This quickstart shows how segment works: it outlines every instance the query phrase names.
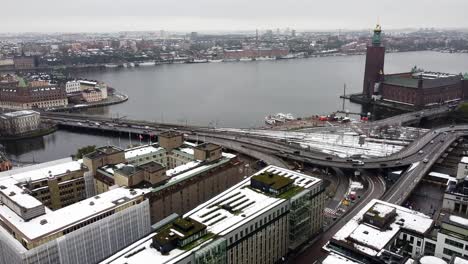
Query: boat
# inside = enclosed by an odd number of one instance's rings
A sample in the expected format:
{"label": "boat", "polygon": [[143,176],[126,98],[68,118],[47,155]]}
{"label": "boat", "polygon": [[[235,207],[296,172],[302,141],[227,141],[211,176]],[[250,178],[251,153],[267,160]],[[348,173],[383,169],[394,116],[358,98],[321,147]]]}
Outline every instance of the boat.
{"label": "boat", "polygon": [[146,62],[141,62],[140,61],[139,66],[155,66],[155,61],[144,61]]}
{"label": "boat", "polygon": [[295,120],[294,116],[290,113],[286,114],[282,113],[278,113],[274,115],[269,115],[265,117],[265,123],[268,125],[278,125],[286,122],[287,121]]}
{"label": "boat", "polygon": [[259,61],[266,61],[275,60],[275,58],[273,57],[257,57],[256,60]]}
{"label": "boat", "polygon": [[105,67],[108,68],[116,68],[120,65],[114,64],[105,64]]}
{"label": "boat", "polygon": [[221,59],[210,59],[209,62],[212,63],[216,63],[223,62],[223,60]]}
{"label": "boat", "polygon": [[236,62],[240,60],[238,59],[224,59],[221,61],[226,62]]}
{"label": "boat", "polygon": [[190,60],[185,63],[208,63],[208,59],[192,59],[194,60]]}
{"label": "boat", "polygon": [[238,60],[240,61],[252,61],[252,58],[247,58],[243,57]]}
{"label": "boat", "polygon": [[293,59],[298,58],[293,54],[287,54],[289,55],[281,56],[277,57],[277,59]]}

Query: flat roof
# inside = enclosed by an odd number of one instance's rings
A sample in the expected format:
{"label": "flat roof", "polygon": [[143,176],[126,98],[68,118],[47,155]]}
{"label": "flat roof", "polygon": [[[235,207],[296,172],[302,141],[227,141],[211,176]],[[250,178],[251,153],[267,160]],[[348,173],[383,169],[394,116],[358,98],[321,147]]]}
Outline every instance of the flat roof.
{"label": "flat roof", "polygon": [[32,110],[20,110],[22,111],[18,111],[1,114],[4,116],[9,117],[17,117],[31,115],[35,114],[40,115],[40,113]]}
{"label": "flat roof", "polygon": [[198,145],[193,148],[201,150],[210,151],[216,150],[221,148],[221,146],[211,143],[205,143]]}
{"label": "flat roof", "polygon": [[182,133],[175,131],[166,131],[161,133],[157,136],[166,137],[171,137],[182,136]]}
{"label": "flat roof", "polygon": [[[250,176],[239,183],[185,214],[183,218],[189,218],[201,223],[207,227],[207,231],[215,235],[215,237],[223,236],[251,221],[260,215],[288,201],[286,199],[278,198],[259,191],[254,189],[250,188]],[[188,256],[193,251],[203,247],[213,240],[208,239],[190,250],[186,251],[177,248],[172,250],[166,255],[161,254],[160,252],[151,246],[153,236],[159,233],[157,232],[144,238],[101,263],[110,263],[133,264],[145,262],[164,263],[174,263]],[[282,174],[286,177],[293,178],[295,184],[302,184],[306,178],[310,183],[306,185],[311,188],[314,184],[318,184],[321,180],[310,176],[275,166],[269,166],[253,175],[261,174],[267,171],[274,171]]]}
{"label": "flat roof", "polygon": [[165,149],[161,147],[157,147],[152,145],[145,145],[143,146],[139,146],[134,148],[126,149],[125,152],[125,159],[131,159],[136,157],[153,153],[164,152],[165,152]]}
{"label": "flat roof", "polygon": [[7,177],[11,177],[20,182],[25,182],[30,181],[32,182],[47,179],[51,177],[56,177],[64,174],[70,172],[78,171],[82,169],[82,160],[75,161],[71,158],[63,159],[45,163],[16,169],[2,173],[0,173],[0,182]]}
{"label": "flat roof", "polygon": [[95,148],[97,149],[93,152],[85,155],[86,158],[92,159],[99,158],[104,156],[113,154],[125,151],[115,146],[102,146],[104,147]]}
{"label": "flat roof", "polygon": [[[353,244],[354,248],[369,256],[375,256],[398,234],[400,230],[408,230],[423,235],[432,228],[433,221],[430,217],[416,211],[400,206],[375,199],[373,199],[358,213],[335,234],[332,239],[336,241],[340,241]],[[394,221],[390,224],[390,228],[383,230],[375,226],[369,224],[363,221],[364,214],[373,208],[377,208],[380,214],[384,215],[395,209],[396,215]]]}
{"label": "flat roof", "polygon": [[137,189],[117,188],[60,209],[53,211],[47,208],[45,214],[32,219],[28,221],[25,221],[5,205],[0,205],[0,217],[4,222],[8,222],[22,232],[25,236],[31,240],[63,230],[68,227],[75,225],[92,217],[120,206],[142,195],[149,191],[146,189]]}

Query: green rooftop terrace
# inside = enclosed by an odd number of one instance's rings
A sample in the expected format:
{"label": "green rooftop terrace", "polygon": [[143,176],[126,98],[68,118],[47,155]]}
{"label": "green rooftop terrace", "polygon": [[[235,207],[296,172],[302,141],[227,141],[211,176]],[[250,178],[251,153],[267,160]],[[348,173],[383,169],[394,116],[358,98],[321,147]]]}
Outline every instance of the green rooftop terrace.
{"label": "green rooftop terrace", "polygon": [[291,179],[286,177],[275,174],[268,172],[264,172],[264,173],[257,175],[253,176],[252,179],[267,185],[271,188],[276,190],[280,190],[294,183],[294,180]]}

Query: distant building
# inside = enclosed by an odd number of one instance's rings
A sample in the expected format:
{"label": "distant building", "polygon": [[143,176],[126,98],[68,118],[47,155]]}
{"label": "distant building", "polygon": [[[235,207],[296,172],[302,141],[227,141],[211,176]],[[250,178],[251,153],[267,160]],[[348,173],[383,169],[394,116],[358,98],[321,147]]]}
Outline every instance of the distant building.
{"label": "distant building", "polygon": [[81,86],[80,81],[74,80],[72,81],[68,81],[65,85],[66,93],[68,94],[72,94],[81,92]]}
{"label": "distant building", "polygon": [[86,102],[94,102],[103,100],[108,98],[107,86],[105,83],[92,81],[79,81],[80,87],[83,97],[84,98]]}
{"label": "distant building", "polygon": [[46,108],[63,107],[69,104],[68,103],[65,88],[60,87],[47,81],[40,80],[42,81],[33,80],[29,81],[22,77],[11,75],[0,76],[0,107],[3,108],[18,110],[40,108]]}
{"label": "distant building", "polygon": [[160,222],[156,231],[113,256],[102,262],[110,264],[132,264],[147,262],[164,264],[209,263],[226,263],[230,264],[255,263],[281,263],[282,259],[291,251],[314,237],[321,231],[323,215],[324,197],[322,181],[316,178],[278,167],[269,166],[218,195],[181,217],[171,218]]}
{"label": "distant building", "polygon": [[266,57],[273,58],[285,56],[289,54],[289,50],[285,48],[253,48],[249,49],[240,49],[236,50],[228,49],[224,50],[224,59],[233,59],[238,60],[242,58],[251,58]]}
{"label": "distant building", "polygon": [[17,56],[19,57],[14,57],[14,66],[16,70],[23,70],[32,69],[36,67],[37,67],[37,58],[33,56]]}
{"label": "distant building", "polygon": [[381,26],[376,26],[372,40],[372,44],[367,47],[363,89],[363,94],[367,99],[382,100],[394,103],[407,105],[419,108],[458,101],[468,98],[468,75],[453,74],[425,71],[415,68],[410,72],[391,74],[384,74],[385,47],[381,43]]}
{"label": "distant building", "polygon": [[0,135],[9,136],[15,136],[22,135],[34,131],[38,129],[40,124],[40,113],[35,111],[29,110],[24,110],[20,111],[12,112],[8,113],[0,114]]}
{"label": "distant building", "polygon": [[89,103],[92,102],[98,102],[103,100],[101,90],[97,89],[88,89],[81,92],[84,100]]}

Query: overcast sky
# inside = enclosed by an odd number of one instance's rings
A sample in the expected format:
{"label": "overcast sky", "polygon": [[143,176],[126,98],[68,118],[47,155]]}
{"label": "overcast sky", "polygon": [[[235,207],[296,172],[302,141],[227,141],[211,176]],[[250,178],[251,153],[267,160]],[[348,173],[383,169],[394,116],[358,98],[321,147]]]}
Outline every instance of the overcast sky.
{"label": "overcast sky", "polygon": [[299,0],[104,0],[1,0],[0,32],[86,32],[155,30],[182,31],[217,31],[248,30],[290,27],[299,30],[358,29],[372,28],[379,19],[384,29],[413,28],[425,27],[450,28],[468,27],[468,0]]}

